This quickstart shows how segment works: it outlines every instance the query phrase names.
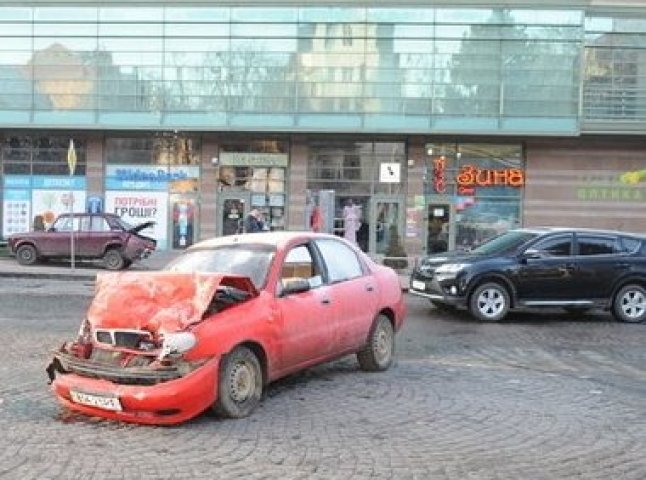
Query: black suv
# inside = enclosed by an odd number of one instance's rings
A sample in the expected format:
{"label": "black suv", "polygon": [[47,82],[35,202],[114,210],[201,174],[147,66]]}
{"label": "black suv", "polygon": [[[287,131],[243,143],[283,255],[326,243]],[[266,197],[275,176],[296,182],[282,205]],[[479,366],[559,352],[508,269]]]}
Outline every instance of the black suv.
{"label": "black suv", "polygon": [[486,242],[469,252],[452,252],[427,256],[421,260],[411,275],[410,293],[427,298],[437,307],[466,307],[474,317],[486,321],[500,321],[511,308],[534,307],[560,307],[571,312],[582,312],[592,308],[610,309],[617,319],[625,322],[638,323],[646,321],[646,236],[614,231],[562,228],[525,228],[511,230]]}

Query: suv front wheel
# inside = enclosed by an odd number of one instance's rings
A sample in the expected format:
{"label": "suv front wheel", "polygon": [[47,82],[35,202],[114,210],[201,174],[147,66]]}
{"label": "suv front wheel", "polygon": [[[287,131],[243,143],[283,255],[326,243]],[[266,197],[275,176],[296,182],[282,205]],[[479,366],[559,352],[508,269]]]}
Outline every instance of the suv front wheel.
{"label": "suv front wheel", "polygon": [[502,320],[506,315],[510,306],[510,297],[505,287],[497,282],[488,282],[480,285],[475,289],[470,298],[469,305],[470,313],[479,320],[493,322]]}
{"label": "suv front wheel", "polygon": [[630,323],[643,323],[646,319],[646,290],[640,286],[635,284],[631,284],[625,286],[618,291],[614,299],[613,306],[614,315],[619,321]]}

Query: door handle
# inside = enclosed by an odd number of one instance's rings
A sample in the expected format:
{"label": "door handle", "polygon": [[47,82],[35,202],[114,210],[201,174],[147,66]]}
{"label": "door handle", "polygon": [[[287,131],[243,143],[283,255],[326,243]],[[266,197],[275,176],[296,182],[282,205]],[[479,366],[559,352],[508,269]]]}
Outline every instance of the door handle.
{"label": "door handle", "polygon": [[330,304],[331,302],[329,298],[323,298],[321,301],[322,304]]}
{"label": "door handle", "polygon": [[366,285],[365,287],[366,291],[370,292],[374,291],[374,287],[371,285]]}

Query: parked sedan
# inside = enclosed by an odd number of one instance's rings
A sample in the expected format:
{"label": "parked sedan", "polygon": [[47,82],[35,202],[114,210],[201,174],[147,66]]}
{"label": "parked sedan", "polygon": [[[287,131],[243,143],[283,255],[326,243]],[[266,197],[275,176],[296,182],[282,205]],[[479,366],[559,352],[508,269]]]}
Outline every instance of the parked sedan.
{"label": "parked sedan", "polygon": [[143,235],[142,230],[152,226],[155,222],[146,222],[136,226],[131,226],[115,214],[97,214],[75,213],[60,215],[48,230],[28,232],[11,235],[8,239],[8,244],[12,253],[21,265],[31,265],[40,260],[71,258],[71,234],[74,230],[74,257],[80,260],[102,260],[108,270],[118,270],[129,267],[133,262],[147,257],[156,249],[156,240]]}
{"label": "parked sedan", "polygon": [[96,293],[76,340],[64,344],[56,353],[48,369],[55,394],[66,407],[88,414],[145,424],[174,424],[187,420],[210,408],[222,416],[235,418],[247,416],[259,405],[263,388],[272,380],[325,361],[355,352],[360,368],[367,371],[387,370],[393,359],[395,333],[401,328],[406,311],[398,276],[392,269],[377,264],[348,242],[333,235],[279,232],[229,236],[206,241],[193,246],[160,272],[103,273],[98,276]]}
{"label": "parked sedan", "polygon": [[605,230],[554,228],[528,228],[509,231],[468,252],[450,252],[446,254],[432,255],[422,259],[411,275],[410,293],[427,298],[439,308],[454,307],[467,308],[475,318],[485,321],[497,321],[503,319],[510,309],[526,307],[561,307],[570,312],[579,313],[592,308],[600,308],[611,311],[619,321],[637,323],[646,321],[646,236]]}

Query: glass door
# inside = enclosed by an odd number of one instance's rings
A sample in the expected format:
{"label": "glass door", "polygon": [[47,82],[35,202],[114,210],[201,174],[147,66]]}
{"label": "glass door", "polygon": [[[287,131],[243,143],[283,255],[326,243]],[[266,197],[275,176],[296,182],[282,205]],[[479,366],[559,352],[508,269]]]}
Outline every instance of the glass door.
{"label": "glass door", "polygon": [[453,243],[450,238],[451,216],[451,203],[429,203],[427,206],[427,228],[426,251],[428,254],[445,252],[450,249]]}
{"label": "glass door", "polygon": [[225,193],[221,192],[218,194],[217,211],[217,232],[218,236],[231,235],[243,233],[244,220],[250,209],[250,194],[245,192],[230,192]]}
{"label": "glass door", "polygon": [[369,229],[370,253],[387,256],[395,251],[400,250],[399,246],[403,245],[404,205],[404,200],[398,197],[374,196],[371,200],[371,209],[369,223]]}

